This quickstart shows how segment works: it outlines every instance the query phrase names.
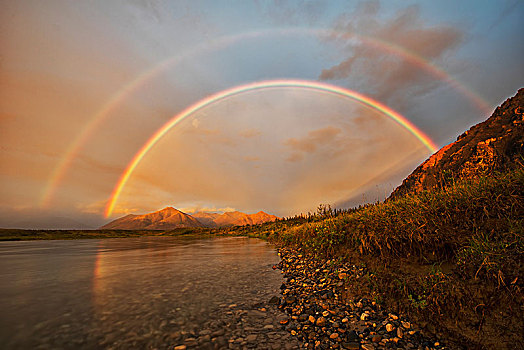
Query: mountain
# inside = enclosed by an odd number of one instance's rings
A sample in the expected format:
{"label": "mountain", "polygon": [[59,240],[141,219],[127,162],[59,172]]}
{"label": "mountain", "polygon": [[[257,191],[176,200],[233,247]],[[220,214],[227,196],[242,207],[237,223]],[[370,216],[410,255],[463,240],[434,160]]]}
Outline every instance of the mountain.
{"label": "mountain", "polygon": [[215,213],[199,212],[197,212],[190,215],[193,217],[203,224],[204,226],[209,227],[218,227],[218,226],[215,222],[216,219],[221,216],[221,214]]}
{"label": "mountain", "polygon": [[266,213],[262,211],[254,214],[247,214],[237,211],[232,212],[226,212],[222,214],[210,213],[205,213],[199,212],[192,215],[193,217],[197,218],[200,222],[208,227],[238,226],[259,224],[271,221],[275,221],[278,217]]}
{"label": "mountain", "polygon": [[195,227],[205,227],[200,222],[191,216],[180,211],[172,207],[167,207],[163,209],[152,213],[141,215],[135,215],[131,214],[115,220],[101,227],[100,229],[110,229],[153,230],[166,230],[178,228]]}
{"label": "mountain", "polygon": [[142,215],[135,215],[131,214],[115,220],[101,227],[100,229],[119,229],[142,230],[168,230],[177,228],[196,227],[207,227],[212,228],[228,226],[258,224],[270,221],[274,221],[279,218],[261,211],[255,214],[247,214],[236,211],[234,212],[227,212],[223,214],[199,212],[192,215],[187,214],[169,206],[159,211]]}
{"label": "mountain", "polygon": [[487,120],[474,126],[458,137],[456,141],[444,147],[415,169],[391,195],[390,199],[398,198],[411,193],[416,193],[434,188],[443,187],[461,178],[474,178],[481,175],[514,168],[524,163],[524,88],[521,88],[514,97],[508,99],[500,106],[494,112]]}

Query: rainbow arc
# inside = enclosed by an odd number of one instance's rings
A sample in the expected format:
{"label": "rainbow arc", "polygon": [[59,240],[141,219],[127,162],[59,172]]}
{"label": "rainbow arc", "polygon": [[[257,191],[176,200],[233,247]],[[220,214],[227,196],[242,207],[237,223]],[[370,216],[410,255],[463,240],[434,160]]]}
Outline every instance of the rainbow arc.
{"label": "rainbow arc", "polygon": [[199,101],[188,107],[172,118],[154,133],[135,155],[122,174],[119,180],[113,190],[105,210],[105,216],[108,217],[112,214],[119,197],[129,178],[140,162],[153,146],[171,129],[185,119],[203,108],[233,96],[249,92],[267,89],[284,88],[296,88],[307,89],[332,94],[344,98],[348,98],[373,109],[387,116],[396,122],[408,131],[414,136],[432,153],[436,152],[437,148],[435,144],[424,132],[419,129],[405,117],[382,103],[358,92],[333,85],[318,82],[302,80],[268,80],[241,85],[224,90],[211,95]]}

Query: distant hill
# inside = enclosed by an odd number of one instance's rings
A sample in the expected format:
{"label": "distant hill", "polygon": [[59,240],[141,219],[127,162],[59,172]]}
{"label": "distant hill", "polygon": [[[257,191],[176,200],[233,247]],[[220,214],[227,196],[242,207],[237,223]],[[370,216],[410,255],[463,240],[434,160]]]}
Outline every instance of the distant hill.
{"label": "distant hill", "polygon": [[258,224],[270,221],[274,221],[279,218],[261,211],[255,214],[247,214],[236,211],[223,213],[224,214],[199,212],[192,215],[186,214],[170,206],[159,211],[142,215],[135,215],[131,214],[115,220],[101,227],[100,229],[156,230],[168,230],[177,228],[206,227],[212,228],[230,226],[238,226],[254,224]]}
{"label": "distant hill", "polygon": [[163,209],[152,213],[141,215],[135,215],[131,214],[115,220],[101,227],[100,229],[109,229],[154,230],[168,230],[177,228],[200,227],[204,227],[204,225],[194,218],[172,207],[167,207]]}
{"label": "distant hill", "polygon": [[200,212],[196,212],[196,213],[190,215],[202,223],[204,226],[209,227],[218,227],[217,223],[214,223],[216,219],[221,216],[221,214],[215,213]]}
{"label": "distant hill", "polygon": [[515,168],[519,164],[524,163],[524,88],[521,88],[514,97],[510,98],[497,108],[487,120],[474,126],[458,137],[457,141],[446,146],[441,149],[413,171],[391,195],[390,199],[398,198],[410,193],[416,193],[433,188],[444,187],[456,180],[464,178],[473,178],[496,171],[502,171]]}
{"label": "distant hill", "polygon": [[210,213],[205,213],[199,212],[191,215],[196,218],[202,223],[208,227],[238,226],[259,224],[271,221],[275,221],[278,217],[266,213],[262,211],[254,214],[247,214],[237,211],[232,212],[226,212],[222,214]]}

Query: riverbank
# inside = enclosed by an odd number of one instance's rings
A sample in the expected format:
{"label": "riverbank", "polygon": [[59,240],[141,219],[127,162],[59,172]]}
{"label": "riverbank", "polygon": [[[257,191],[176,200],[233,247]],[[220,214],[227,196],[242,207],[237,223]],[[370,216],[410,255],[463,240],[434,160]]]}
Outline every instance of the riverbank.
{"label": "riverbank", "polygon": [[444,343],[433,337],[426,336],[417,325],[401,314],[389,312],[374,300],[348,295],[349,286],[355,281],[369,277],[369,270],[361,263],[357,265],[341,259],[322,259],[302,254],[292,249],[283,248],[278,251],[282,260],[276,267],[282,270],[285,280],[281,287],[282,297],[280,308],[290,317],[285,323],[285,329],[300,340],[306,349],[363,349],[367,350],[382,349],[447,349]]}
{"label": "riverbank", "polygon": [[[283,250],[283,269],[291,277],[284,288],[296,294],[299,303],[307,304],[309,298],[318,298],[319,288],[328,283],[335,283],[337,292],[322,292],[332,301],[336,299],[352,309],[360,301],[363,307],[357,307],[354,317],[366,307],[370,313],[386,310],[409,319],[429,336],[428,343],[438,338],[450,349],[523,349],[522,331],[524,248],[523,222],[524,214],[524,171],[520,169],[508,173],[457,183],[447,188],[368,206],[355,211],[337,216],[330,215],[284,229],[267,232],[268,238]],[[385,348],[398,346],[389,340],[380,346],[384,339],[394,339],[394,330],[402,323],[392,324],[392,330],[384,332],[382,323],[392,319],[383,319],[381,315],[373,327],[367,326],[367,333],[358,334],[363,346],[373,335],[382,336],[377,345]],[[318,333],[318,328],[304,330],[306,323],[301,325],[300,334],[306,342],[310,336],[322,343],[333,329]],[[314,275],[325,272],[324,278],[313,280],[309,266],[317,266]],[[319,285],[308,292],[308,283]],[[283,307],[294,316],[293,307]],[[407,329],[400,328],[405,337]],[[399,337],[399,342],[409,340]],[[326,269],[326,264],[334,266]],[[295,286],[302,282],[303,287]]]}

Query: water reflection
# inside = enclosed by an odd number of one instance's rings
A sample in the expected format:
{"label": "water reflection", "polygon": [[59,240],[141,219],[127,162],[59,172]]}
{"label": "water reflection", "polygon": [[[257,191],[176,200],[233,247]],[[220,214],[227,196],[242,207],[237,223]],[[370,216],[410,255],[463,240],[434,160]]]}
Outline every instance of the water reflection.
{"label": "water reflection", "polygon": [[143,238],[65,241],[10,242],[0,243],[0,307],[3,311],[0,317],[0,343],[7,345],[3,348],[69,348],[73,346],[82,348],[113,347],[120,348],[170,345],[170,335],[176,332],[197,330],[204,323],[223,314],[229,305],[253,302],[267,298],[277,292],[281,276],[270,267],[278,261],[276,254],[266,243],[259,240],[244,238],[201,239],[153,238]]}

